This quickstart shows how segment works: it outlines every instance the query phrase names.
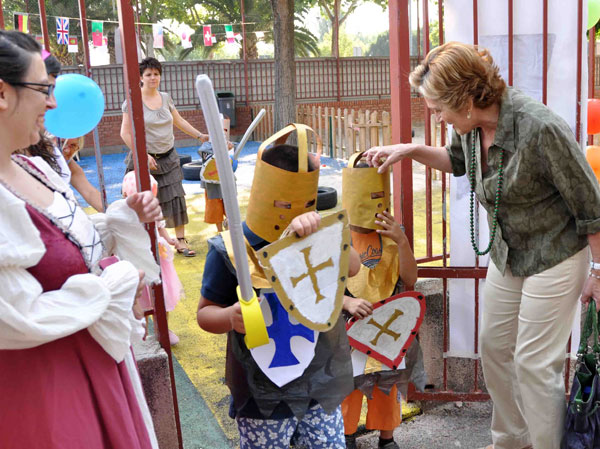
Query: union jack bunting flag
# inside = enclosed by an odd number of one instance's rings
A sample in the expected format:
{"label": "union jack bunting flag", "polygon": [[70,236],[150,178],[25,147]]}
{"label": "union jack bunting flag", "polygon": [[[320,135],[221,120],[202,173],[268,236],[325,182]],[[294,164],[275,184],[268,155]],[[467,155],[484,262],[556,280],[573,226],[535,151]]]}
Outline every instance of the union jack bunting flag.
{"label": "union jack bunting flag", "polygon": [[56,19],[57,39],[57,43],[61,45],[68,45],[69,37],[69,18],[57,17]]}

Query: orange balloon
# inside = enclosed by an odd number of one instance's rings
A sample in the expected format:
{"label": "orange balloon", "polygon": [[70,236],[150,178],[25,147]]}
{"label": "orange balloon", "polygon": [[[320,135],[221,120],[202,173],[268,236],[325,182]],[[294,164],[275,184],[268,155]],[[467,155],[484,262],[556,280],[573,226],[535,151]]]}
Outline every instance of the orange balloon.
{"label": "orange balloon", "polygon": [[588,162],[593,170],[600,183],[600,146],[588,146],[586,150],[586,158]]}
{"label": "orange balloon", "polygon": [[600,133],[600,99],[588,99],[587,135],[590,135]]}

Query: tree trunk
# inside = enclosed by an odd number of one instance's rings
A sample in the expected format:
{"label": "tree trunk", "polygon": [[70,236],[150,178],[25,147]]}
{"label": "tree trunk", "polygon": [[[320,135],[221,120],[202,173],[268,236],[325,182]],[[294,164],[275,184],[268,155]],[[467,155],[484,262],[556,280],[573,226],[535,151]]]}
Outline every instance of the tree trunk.
{"label": "tree trunk", "polygon": [[339,19],[340,13],[340,0],[335,0],[334,5],[333,17],[332,26],[332,35],[331,52],[331,56],[335,58],[339,58],[339,29],[340,23]]}
{"label": "tree trunk", "polygon": [[[246,32],[246,51],[248,60],[254,59],[258,59],[258,52],[257,43],[258,41],[254,32]],[[243,60],[243,44],[239,52],[239,58]]]}
{"label": "tree trunk", "polygon": [[246,33],[247,45],[246,49],[247,53],[247,58],[250,59],[258,59],[258,52],[257,43],[258,41],[256,36],[255,33]]}
{"label": "tree trunk", "polygon": [[146,57],[155,57],[154,47],[153,44],[154,38],[152,33],[146,33],[142,32],[142,39],[145,45],[146,55]]}
{"label": "tree trunk", "polygon": [[115,64],[116,62],[115,38],[115,33],[116,27],[115,27],[109,31],[108,30],[106,34],[107,38],[108,51],[110,60],[109,61],[110,64]]}
{"label": "tree trunk", "polygon": [[294,4],[293,0],[271,0],[273,13],[274,31],[274,55],[275,77],[275,86],[274,95],[275,99],[274,110],[274,130],[276,131],[295,121],[295,113],[296,77],[294,52]]}

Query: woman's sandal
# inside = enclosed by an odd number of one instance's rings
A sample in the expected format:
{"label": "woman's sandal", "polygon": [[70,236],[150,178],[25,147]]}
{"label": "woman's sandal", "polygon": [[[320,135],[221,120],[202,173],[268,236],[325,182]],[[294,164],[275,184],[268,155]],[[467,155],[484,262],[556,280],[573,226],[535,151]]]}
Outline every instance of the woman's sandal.
{"label": "woman's sandal", "polygon": [[188,243],[188,240],[184,237],[180,237],[182,238],[177,238],[177,241],[181,243],[181,242],[186,246],[182,248],[180,248],[176,247],[176,251],[181,254],[182,254],[186,257],[195,257],[197,253],[193,250],[192,250],[187,247]]}

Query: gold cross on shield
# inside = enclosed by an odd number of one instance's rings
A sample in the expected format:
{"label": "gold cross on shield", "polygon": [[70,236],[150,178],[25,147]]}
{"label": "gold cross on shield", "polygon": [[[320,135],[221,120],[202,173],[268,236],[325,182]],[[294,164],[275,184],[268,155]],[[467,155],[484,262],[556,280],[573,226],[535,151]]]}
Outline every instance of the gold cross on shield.
{"label": "gold cross on shield", "polygon": [[401,333],[396,333],[389,329],[390,326],[398,317],[403,315],[403,312],[401,310],[395,309],[394,313],[387,320],[383,326],[377,322],[372,318],[366,323],[376,327],[380,329],[376,336],[370,343],[374,346],[376,346],[379,338],[383,333],[390,335],[396,341],[401,335]]}
{"label": "gold cross on shield", "polygon": [[331,257],[326,261],[316,266],[312,266],[309,260],[309,256],[311,247],[307,247],[301,250],[304,256],[304,260],[308,270],[308,274],[303,274],[297,277],[291,278],[292,284],[294,288],[302,280],[308,276],[311,281],[317,296],[316,303],[318,303],[326,297],[321,294],[315,274],[325,268],[333,266],[333,261]]}

